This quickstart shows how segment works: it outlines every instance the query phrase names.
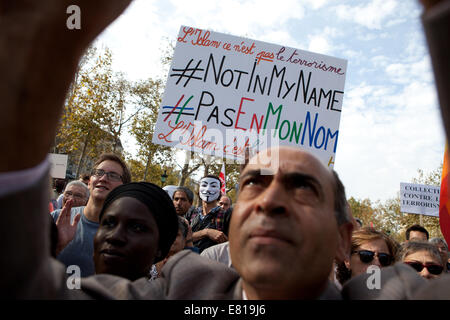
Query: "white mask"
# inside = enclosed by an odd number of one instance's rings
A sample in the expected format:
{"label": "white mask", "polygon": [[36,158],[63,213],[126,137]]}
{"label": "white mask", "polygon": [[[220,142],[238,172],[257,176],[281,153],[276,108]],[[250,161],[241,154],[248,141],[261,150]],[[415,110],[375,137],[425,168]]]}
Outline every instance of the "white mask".
{"label": "white mask", "polygon": [[220,195],[220,182],[218,179],[207,177],[204,178],[200,180],[199,189],[199,195],[201,199],[202,200],[208,203],[212,202],[219,199]]}

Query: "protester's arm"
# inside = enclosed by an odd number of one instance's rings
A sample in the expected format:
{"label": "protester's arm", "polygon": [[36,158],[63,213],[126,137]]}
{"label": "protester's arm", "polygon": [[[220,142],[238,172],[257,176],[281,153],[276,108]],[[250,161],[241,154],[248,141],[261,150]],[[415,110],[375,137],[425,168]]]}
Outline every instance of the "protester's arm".
{"label": "protester's arm", "polygon": [[439,101],[441,113],[445,128],[447,137],[447,141],[450,141],[450,61],[450,0],[420,0],[424,7],[424,12],[422,20],[431,58]]}
{"label": "protester's arm", "polygon": [[[92,40],[127,7],[130,0],[109,1],[105,0],[42,0],[38,1],[18,0],[0,0],[0,66],[2,82],[0,86],[1,115],[0,122],[0,146],[3,151],[0,161],[0,176],[15,174],[20,176],[25,169],[36,167],[41,168],[55,136],[56,129],[67,90],[76,70],[79,58]],[[48,215],[49,187],[49,180],[45,170],[40,170],[32,182],[28,181],[25,188],[12,188],[0,195],[0,209],[2,221],[0,225],[0,242],[2,246],[0,285],[0,296],[10,298],[46,298],[59,296],[61,286],[65,284],[63,278],[65,272],[57,264],[58,274],[50,265],[55,265],[50,258],[50,236]],[[66,21],[70,15],[65,12],[71,4],[78,5],[81,10],[81,30],[68,30]]]}
{"label": "protester's arm", "polygon": [[58,255],[73,239],[76,233],[77,227],[79,222],[81,218],[81,214],[79,212],[74,218],[71,222],[71,211],[73,203],[73,199],[69,199],[63,207],[56,221],[56,225],[58,232],[58,240],[56,250],[56,255]]}
{"label": "protester's arm", "polygon": [[[38,1],[18,0],[0,0],[0,66],[2,81],[0,88],[1,109],[2,113],[0,129],[0,147],[5,151],[0,158],[0,172],[15,171],[33,167],[44,160],[54,139],[67,90],[77,68],[79,59],[91,41],[126,8],[130,0],[111,1],[107,0],[42,0]],[[81,29],[68,30],[66,21],[72,15],[65,12],[70,5],[78,5],[81,10]]]}
{"label": "protester's arm", "polygon": [[194,242],[206,237],[207,237],[214,241],[218,243],[220,243],[224,242],[228,240],[227,236],[221,231],[215,229],[211,229],[207,228],[193,233],[192,237]]}

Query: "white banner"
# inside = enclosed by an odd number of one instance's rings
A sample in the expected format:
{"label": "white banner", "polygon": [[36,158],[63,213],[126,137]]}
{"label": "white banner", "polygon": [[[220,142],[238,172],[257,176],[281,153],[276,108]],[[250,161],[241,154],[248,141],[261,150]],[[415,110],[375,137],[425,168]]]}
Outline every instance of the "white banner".
{"label": "white banner", "polygon": [[58,178],[65,179],[66,175],[67,163],[68,159],[68,155],[64,154],[58,154],[50,153],[49,155],[49,159],[51,163],[50,173],[52,178]]}
{"label": "white banner", "polygon": [[418,184],[406,183],[400,183],[400,190],[401,212],[417,214],[429,215],[430,216],[439,217],[439,202],[440,186],[434,186]]}
{"label": "white banner", "polygon": [[333,167],[337,146],[347,64],[345,60],[279,45],[189,27],[181,26],[152,142],[164,145],[211,155],[239,160],[243,160],[245,148],[250,148],[251,153],[277,144],[294,146],[306,149],[313,153],[328,166]]}

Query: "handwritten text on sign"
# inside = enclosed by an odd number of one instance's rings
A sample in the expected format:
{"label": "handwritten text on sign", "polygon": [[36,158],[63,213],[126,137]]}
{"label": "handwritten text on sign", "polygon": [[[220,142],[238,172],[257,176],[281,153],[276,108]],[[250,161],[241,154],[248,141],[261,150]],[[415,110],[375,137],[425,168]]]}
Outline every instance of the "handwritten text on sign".
{"label": "handwritten text on sign", "polygon": [[277,144],[301,147],[314,153],[327,165],[332,166],[336,152],[347,62],[344,60],[278,45],[182,26],[180,31],[159,114],[153,141],[155,143],[231,159],[243,159],[246,147],[261,150]]}
{"label": "handwritten text on sign", "polygon": [[406,213],[410,213],[427,215],[432,216],[439,217],[439,202],[440,186],[434,186],[418,184],[404,183],[400,183],[400,191],[401,211]]}

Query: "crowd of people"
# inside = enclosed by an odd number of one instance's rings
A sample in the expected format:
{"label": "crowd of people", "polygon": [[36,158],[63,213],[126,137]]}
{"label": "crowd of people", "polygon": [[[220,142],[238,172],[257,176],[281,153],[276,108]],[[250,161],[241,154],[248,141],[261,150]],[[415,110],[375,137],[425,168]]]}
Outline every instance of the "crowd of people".
{"label": "crowd of people", "polygon": [[[86,186],[82,181],[69,183],[62,193],[61,207],[50,201],[47,153],[53,140],[64,97],[83,51],[92,40],[124,11],[130,1],[78,1],[85,7],[84,28],[74,33],[65,28],[65,16],[60,14],[70,3],[64,0],[44,0],[35,5],[25,0],[2,6],[0,63],[9,81],[0,87],[4,111],[0,133],[0,143],[7,152],[0,160],[0,207],[4,213],[0,231],[3,252],[0,297],[30,299],[330,299],[450,299],[447,243],[442,239],[428,239],[430,234],[421,226],[412,226],[406,231],[404,243],[399,244],[383,232],[363,225],[350,212],[344,186],[336,172],[328,168],[310,152],[293,147],[273,146],[252,156],[240,171],[238,196],[233,206],[231,199],[220,193],[221,183],[217,176],[209,175],[200,180],[198,190],[201,206],[193,207],[194,192],[182,186],[170,196],[160,187],[148,182],[132,182],[129,170],[121,158],[113,154],[104,154],[94,164]],[[443,120],[450,137],[448,87],[449,64],[448,59],[448,32],[450,24],[450,0],[422,1],[425,9],[424,24],[436,77]],[[79,268],[82,283],[76,288],[67,285],[69,266]],[[372,286],[373,269],[377,278]],[[52,76],[43,81],[50,69]]]}

